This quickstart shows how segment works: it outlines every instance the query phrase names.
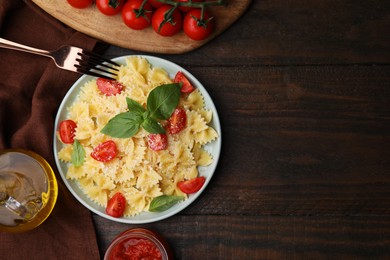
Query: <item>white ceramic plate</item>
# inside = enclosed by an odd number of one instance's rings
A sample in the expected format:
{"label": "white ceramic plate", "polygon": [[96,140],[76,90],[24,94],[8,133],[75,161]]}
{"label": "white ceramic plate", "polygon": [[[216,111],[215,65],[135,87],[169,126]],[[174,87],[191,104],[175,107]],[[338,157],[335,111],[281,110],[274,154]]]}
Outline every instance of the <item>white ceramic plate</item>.
{"label": "white ceramic plate", "polygon": [[[219,136],[217,140],[205,146],[205,149],[211,153],[213,157],[213,163],[206,167],[199,167],[199,174],[206,177],[206,181],[201,190],[194,194],[189,195],[188,199],[175,205],[166,211],[157,213],[151,212],[144,212],[138,215],[131,217],[113,218],[105,213],[105,208],[100,206],[88,198],[79,187],[76,181],[66,179],[66,174],[68,165],[58,159],[58,153],[63,145],[57,137],[56,130],[54,133],[54,138],[53,143],[55,160],[60,174],[67,187],[76,199],[91,211],[105,218],[118,222],[133,224],[149,223],[161,220],[169,217],[181,211],[193,202],[204,190],[210,181],[216,169],[220,154],[221,148],[221,128],[219,118],[214,103],[203,85],[189,72],[175,63],[159,58],[151,56],[137,55],[137,56],[146,58],[154,67],[159,67],[165,69],[169,74],[172,79],[179,70],[185,74],[195,87],[199,89],[204,98],[206,108],[212,110],[213,114],[213,118],[210,124],[217,132]],[[73,103],[79,92],[81,87],[88,81],[94,77],[85,75],[75,82],[66,95],[60,105],[55,121],[55,128],[57,131],[60,121],[67,119],[67,108]],[[120,64],[125,64],[125,60],[127,56],[121,56],[112,60]]]}

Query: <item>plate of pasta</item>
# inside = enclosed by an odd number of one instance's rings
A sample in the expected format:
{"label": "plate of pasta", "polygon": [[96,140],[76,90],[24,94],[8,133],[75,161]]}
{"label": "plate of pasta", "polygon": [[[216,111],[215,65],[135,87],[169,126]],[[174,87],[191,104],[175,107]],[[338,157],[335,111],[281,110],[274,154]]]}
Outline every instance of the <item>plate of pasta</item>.
{"label": "plate of pasta", "polygon": [[[221,149],[221,126],[216,108],[210,96],[203,85],[189,72],[180,66],[167,60],[152,56],[142,55],[131,55],[112,59],[120,65],[117,81],[121,85],[121,89],[113,95],[104,94],[98,83],[99,79],[86,75],[79,78],[68,91],[60,105],[55,121],[55,129],[53,143],[55,160],[60,175],[69,190],[77,200],[94,213],[108,219],[118,222],[133,224],[148,223],[162,220],[176,214],[188,206],[199,197],[209,183],[216,169]],[[182,85],[174,84],[174,78],[180,71],[195,89],[186,93],[179,92],[175,106],[186,112],[184,128],[177,132],[166,131],[166,147],[156,150],[150,144],[151,129],[158,127],[166,128],[171,119],[165,120],[160,118],[152,125],[145,117],[153,115],[151,101],[158,89],[177,86],[179,90]],[[117,124],[110,128],[117,134],[111,134],[106,129],[119,117],[116,123],[134,119],[131,115],[133,109],[142,111],[142,116],[136,118],[144,118],[144,123],[138,123],[137,127],[118,131]],[[115,216],[107,213],[110,202],[119,193],[124,197],[125,205],[120,216]],[[115,155],[104,161],[96,157],[96,149],[106,143],[115,144]],[[205,183],[194,193],[184,192],[178,184],[201,177]],[[62,129],[64,122],[72,122],[74,126],[68,124],[65,128],[73,134],[65,136]]]}

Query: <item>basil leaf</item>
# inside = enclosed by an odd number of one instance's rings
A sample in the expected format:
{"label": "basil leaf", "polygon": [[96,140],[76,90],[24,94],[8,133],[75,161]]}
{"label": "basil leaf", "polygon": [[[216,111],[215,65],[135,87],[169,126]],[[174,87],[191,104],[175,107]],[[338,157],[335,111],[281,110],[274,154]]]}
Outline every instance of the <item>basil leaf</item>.
{"label": "basil leaf", "polygon": [[145,112],[146,110],[143,106],[134,100],[130,98],[126,97],[126,100],[129,111],[131,111],[141,113]]}
{"label": "basil leaf", "polygon": [[71,160],[73,165],[77,167],[83,165],[85,157],[85,151],[83,147],[78,140],[74,140],[73,145],[73,150],[71,156]]}
{"label": "basil leaf", "polygon": [[145,119],[141,126],[148,132],[154,134],[160,134],[165,133],[165,130],[156,120],[149,117]]}
{"label": "basil leaf", "polygon": [[154,212],[161,212],[166,210],[172,207],[172,206],[180,201],[184,200],[184,197],[182,196],[176,196],[160,195],[162,196],[156,197],[155,197],[151,202],[149,209],[149,211]]}
{"label": "basil leaf", "polygon": [[143,118],[141,114],[134,112],[125,112],[117,115],[111,119],[109,121],[104,127],[101,131],[104,134],[108,135],[112,137],[121,138],[127,138],[131,137],[137,133],[143,121]]}
{"label": "basil leaf", "polygon": [[158,119],[163,120],[169,118],[174,110],[177,106],[181,95],[180,88],[179,84],[173,83],[175,84],[167,84],[157,87],[150,92],[147,101],[147,109],[150,113],[150,117],[154,119]]}

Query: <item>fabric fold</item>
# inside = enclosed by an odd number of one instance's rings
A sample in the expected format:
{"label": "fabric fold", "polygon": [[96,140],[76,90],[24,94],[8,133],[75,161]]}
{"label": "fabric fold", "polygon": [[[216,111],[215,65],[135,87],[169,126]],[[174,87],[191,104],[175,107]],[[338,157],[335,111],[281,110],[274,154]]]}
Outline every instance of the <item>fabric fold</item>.
{"label": "fabric fold", "polygon": [[[51,215],[45,222],[35,229],[24,233],[13,234],[5,233],[0,233],[0,243],[1,259],[100,259],[95,232],[90,211],[80,204],[69,192],[59,175],[54,161],[53,148],[54,120],[59,106],[63,98],[71,86],[81,75],[57,68],[51,59],[27,53],[4,49],[0,48],[0,149],[13,148],[22,148],[34,151],[46,159],[55,171],[59,185],[59,194],[56,205]],[[71,45],[90,50],[103,50],[106,45],[92,38],[70,28],[50,16],[30,1],[14,0],[0,0],[0,37],[23,44],[42,49],[53,50],[62,45]]]}

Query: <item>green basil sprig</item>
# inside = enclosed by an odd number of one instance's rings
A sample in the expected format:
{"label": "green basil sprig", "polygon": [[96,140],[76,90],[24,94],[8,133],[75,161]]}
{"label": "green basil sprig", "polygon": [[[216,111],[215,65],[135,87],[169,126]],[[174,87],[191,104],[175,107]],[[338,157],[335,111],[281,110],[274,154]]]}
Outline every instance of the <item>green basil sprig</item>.
{"label": "green basil sprig", "polygon": [[159,120],[168,120],[179,102],[180,96],[180,84],[175,83],[173,84],[165,84],[157,87],[150,92],[147,99],[147,107],[146,109],[137,102],[129,98],[126,98],[127,106],[129,111],[121,113],[110,119],[108,123],[104,127],[101,132],[112,137],[121,138],[127,138],[131,137],[137,133],[140,127],[144,128],[147,132],[155,134],[161,133],[165,133],[164,129],[158,121]]}
{"label": "green basil sprig", "polygon": [[185,199],[184,198],[183,196],[174,196],[162,195],[157,197],[156,197],[152,200],[150,204],[149,211],[154,212],[161,212],[166,210],[170,208],[177,203]]}

